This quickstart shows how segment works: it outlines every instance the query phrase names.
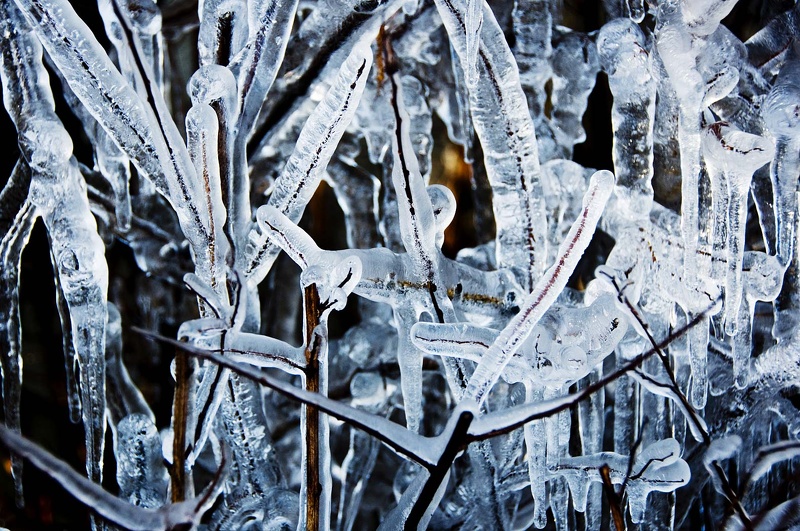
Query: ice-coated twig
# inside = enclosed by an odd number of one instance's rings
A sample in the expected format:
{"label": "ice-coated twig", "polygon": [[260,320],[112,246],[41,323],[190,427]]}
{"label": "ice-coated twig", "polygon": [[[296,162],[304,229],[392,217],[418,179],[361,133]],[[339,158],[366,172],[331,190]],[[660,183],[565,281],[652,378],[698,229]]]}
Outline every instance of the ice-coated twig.
{"label": "ice-coated twig", "polygon": [[[2,372],[2,392],[5,426],[17,433],[21,432],[20,404],[22,391],[22,335],[19,306],[19,280],[22,252],[27,244],[34,224],[38,216],[37,210],[28,198],[31,177],[29,167],[21,160],[16,164],[7,184],[0,193],[0,233],[4,235],[0,241],[0,263],[3,273],[0,277],[0,366]],[[16,502],[21,508],[24,504],[22,485],[22,458],[12,451],[11,458],[11,471],[14,481]]]}
{"label": "ice-coated twig", "polygon": [[412,432],[385,418],[373,415],[343,403],[338,402],[316,393],[312,393],[271,377],[257,369],[233,360],[212,351],[197,348],[138,328],[133,329],[138,332],[181,349],[198,358],[209,360],[257,382],[296,401],[314,406],[319,410],[333,417],[346,422],[381,440],[388,447],[427,468],[435,465],[437,453],[442,447],[437,441],[433,443],[427,438]]}
{"label": "ice-coated twig", "polygon": [[[471,440],[483,440],[515,430],[529,422],[546,417],[569,408],[573,405],[587,398],[599,389],[620,378],[628,372],[637,368],[646,360],[657,353],[659,349],[665,348],[674,340],[684,335],[699,323],[704,321],[706,312],[702,312],[697,315],[683,327],[673,332],[671,336],[658,343],[656,347],[649,349],[618,368],[615,372],[605,376],[593,384],[587,386],[577,393],[554,399],[512,407],[503,411],[487,413],[476,419],[469,428],[469,435]],[[708,311],[713,310],[716,305],[716,300],[714,305],[708,307]]]}
{"label": "ice-coated twig", "polygon": [[598,464],[605,464],[609,469],[609,478],[612,484],[624,484],[631,518],[634,523],[641,523],[644,519],[645,508],[649,493],[654,491],[671,492],[687,484],[691,476],[689,465],[680,457],[681,449],[679,443],[674,439],[665,439],[651,444],[631,461],[631,457],[608,452],[578,457],[567,457],[560,459],[556,465],[550,468],[550,473],[562,475],[566,477],[575,501],[576,509],[582,512],[586,510],[586,496],[590,483],[602,481]]}
{"label": "ice-coated twig", "polygon": [[468,87],[473,87],[477,84],[479,75],[478,60],[478,51],[480,47],[481,35],[481,27],[483,23],[483,18],[484,0],[466,0],[467,5],[466,10],[465,22],[466,44],[463,64],[466,82]]}
{"label": "ice-coated twig", "polygon": [[[372,0],[356,0],[348,5],[348,14],[336,25],[331,25],[330,20],[341,16],[342,1],[317,1],[317,7],[290,39],[285,58],[274,84],[274,90],[282,95],[265,108],[258,125],[251,135],[247,148],[248,163],[252,164],[259,150],[282,134],[281,130],[296,118],[290,116],[299,114],[303,120],[309,113],[301,109],[303,98],[308,97],[320,83],[331,83],[335,78],[335,68],[344,62],[346,56],[363,40],[372,41],[378,33],[380,26],[400,9],[404,0],[382,0],[377,4]],[[316,53],[308,52],[316,49]]]}
{"label": "ice-coated twig", "polygon": [[[323,172],[346,128],[355,114],[372,62],[372,53],[365,41],[355,47],[341,68],[336,80],[304,126],[293,153],[276,183],[268,204],[278,209],[295,222],[299,219],[322,178]],[[264,235],[254,234],[248,252],[246,275],[252,283],[258,284],[269,270],[279,250]]]}
{"label": "ice-coated twig", "polygon": [[229,240],[225,238],[223,227],[226,222],[226,209],[223,202],[220,169],[220,161],[218,155],[220,128],[217,116],[212,107],[198,102],[187,112],[186,119],[187,148],[192,159],[202,192],[204,215],[209,221],[209,226],[207,246],[202,256],[195,255],[197,270],[203,280],[209,283],[212,289],[222,289],[226,275],[227,256],[229,251]]}
{"label": "ice-coated twig", "polygon": [[299,0],[259,0],[248,4],[248,40],[239,57],[235,58],[231,68],[238,73],[237,78],[241,103],[237,127],[239,136],[245,142],[254,124],[265,97],[273,82],[283,59]]}
{"label": "ice-coated twig", "polygon": [[[245,234],[250,226],[249,197],[240,190],[244,185],[238,181],[244,178],[239,174],[242,170],[236,167],[235,124],[237,118],[236,81],[229,69],[217,65],[207,65],[198,69],[189,80],[189,91],[196,113],[210,114],[206,109],[210,108],[216,117],[212,126],[210,116],[202,120],[209,123],[206,130],[201,126],[197,131],[202,135],[208,135],[212,129],[216,131],[216,145],[209,143],[205,157],[217,159],[199,163],[198,154],[192,151],[192,145],[187,145],[200,178],[210,217],[210,233],[219,242],[223,229],[228,241],[218,252],[220,258],[224,258],[228,267],[235,267],[237,259],[241,260],[244,250]],[[211,182],[206,172],[216,166],[218,176]],[[195,140],[189,133],[191,108],[187,116],[187,140]],[[225,251],[224,247],[228,248],[229,256]],[[200,168],[204,165],[208,170]]]}
{"label": "ice-coated twig", "polygon": [[[469,91],[470,105],[474,126],[484,152],[484,160],[493,192],[493,205],[498,231],[497,246],[498,266],[511,268],[525,289],[531,289],[544,270],[547,253],[547,225],[540,173],[538,151],[534,129],[527,107],[527,101],[521,86],[516,63],[491,9],[484,5],[480,47],[478,53],[479,82]],[[463,65],[468,61],[466,37],[466,6],[464,0],[437,0],[436,4],[451,41]]]}
{"label": "ice-coated twig", "polygon": [[[300,513],[300,526],[313,531],[329,528],[330,505],[331,493],[329,431],[327,418],[314,407],[303,407],[301,416],[304,462],[302,466],[303,473],[300,494],[300,505],[306,509]],[[306,391],[323,396],[328,394],[327,362],[328,358],[327,327],[321,320],[323,312],[318,289],[315,283],[304,287],[304,325],[306,337],[304,383]]]}
{"label": "ice-coated twig", "polygon": [[566,285],[569,276],[592,238],[597,224],[614,186],[614,177],[610,172],[601,171],[594,174],[583,202],[583,209],[560,248],[555,263],[548,269],[522,304],[520,312],[513,317],[484,356],[470,379],[465,396],[481,405],[513,355]]}
{"label": "ice-coated twig", "polygon": [[[430,293],[425,283],[414,275],[414,266],[407,254],[396,254],[381,248],[365,250],[351,249],[340,251],[329,251],[320,249],[310,236],[276,209],[267,205],[257,210],[257,220],[263,232],[286,252],[302,269],[312,265],[337,264],[350,257],[358,258],[362,265],[362,276],[353,293],[377,302],[383,302],[394,306],[403,302],[402,297],[412,295],[416,298],[430,298]],[[510,315],[516,309],[521,298],[521,290],[506,272],[481,272],[464,264],[441,257],[442,276],[448,298],[452,297],[456,311],[494,317]]]}
{"label": "ice-coated twig", "polygon": [[198,55],[200,67],[213,64],[228,66],[234,56],[242,50],[246,44],[248,39],[249,19],[247,6],[245,0],[205,0],[199,6],[200,26],[198,36]]}
{"label": "ice-coated twig", "polygon": [[78,474],[66,463],[4,426],[0,425],[0,440],[6,447],[29,460],[38,468],[58,482],[73,496],[109,521],[131,531],[169,531],[177,529],[194,529],[199,523],[204,513],[211,507],[224,485],[220,480],[224,472],[224,465],[217,477],[201,496],[191,500],[154,509],[135,506],[108,493],[99,486]]}
{"label": "ice-coated twig", "polygon": [[[185,147],[176,127],[166,110],[163,98],[153,85],[148,85],[149,102],[154,108],[145,105],[111,62],[91,32],[68,3],[62,0],[19,0],[18,5],[28,21],[40,37],[44,47],[76,95],[88,110],[129,157],[139,171],[151,179],[156,187],[170,202],[177,213],[185,235],[196,249],[202,249],[207,239],[207,222],[194,204],[196,196],[194,170]],[[49,14],[57,11],[62,14],[57,19]],[[140,64],[146,74],[148,66]]]}
{"label": "ice-coated twig", "polygon": [[[675,402],[689,420],[689,426],[693,436],[697,441],[702,441],[708,430],[704,420],[692,408],[690,411],[691,405],[686,401],[681,399],[672,383],[663,381],[659,378],[639,370],[635,370],[628,373],[632,378],[649,391],[655,394],[669,398]],[[697,422],[692,419],[696,416]]]}

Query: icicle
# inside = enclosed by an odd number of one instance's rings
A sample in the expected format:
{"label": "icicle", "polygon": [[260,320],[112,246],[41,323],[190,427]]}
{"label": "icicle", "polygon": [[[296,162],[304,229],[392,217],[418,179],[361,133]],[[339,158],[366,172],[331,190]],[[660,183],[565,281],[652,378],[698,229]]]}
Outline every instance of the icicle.
{"label": "icicle", "polygon": [[[797,261],[796,240],[797,208],[797,181],[796,176],[800,171],[798,124],[794,111],[796,98],[800,92],[800,79],[797,72],[800,67],[796,49],[791,47],[773,88],[763,105],[763,117],[769,131],[776,139],[775,159],[772,163],[770,172],[776,224],[776,253],[781,263],[786,267]],[[791,266],[787,271],[784,290],[776,306],[773,334],[780,342],[792,336],[796,325],[796,317],[797,305],[793,299],[796,285]]]}
{"label": "icicle", "polygon": [[154,83],[160,89],[164,89],[164,64],[163,49],[164,45],[161,32],[162,28],[162,17],[161,12],[155,0],[114,0],[123,9],[137,39],[145,60],[152,70]]}
{"label": "icicle", "polygon": [[653,130],[656,96],[656,84],[651,71],[651,58],[646,46],[645,36],[638,27],[629,20],[617,19],[605,25],[598,34],[597,45],[601,63],[609,78],[609,85],[614,98],[612,109],[612,126],[614,133],[614,166],[617,183],[615,194],[620,204],[618,211],[631,218],[648,219],[653,197],[652,179],[653,175]]}
{"label": "icicle", "polygon": [[108,303],[108,324],[106,330],[106,343],[107,403],[109,421],[113,429],[119,430],[118,424],[129,415],[139,415],[148,418],[151,422],[155,422],[155,416],[139,390],[132,381],[122,360],[122,326],[120,313],[114,304]]}
{"label": "icicle", "polygon": [[728,201],[721,204],[728,206],[726,214],[718,210],[714,215],[727,218],[727,241],[724,249],[727,263],[725,283],[725,330],[728,335],[735,335],[737,331],[737,323],[742,293],[742,265],[747,205],[751,179],[754,171],[771,160],[774,152],[771,142],[761,137],[742,132],[723,122],[717,122],[708,126],[703,145],[706,163],[712,173],[716,171],[722,174],[724,186],[718,188],[727,188]]}
{"label": "icicle", "polygon": [[[378,222],[376,215],[378,211],[379,197],[379,183],[378,179],[361,168],[340,159],[333,159],[327,169],[328,181],[332,186],[345,217],[345,223],[347,230],[347,243],[350,248],[368,248],[377,246],[379,239],[377,228]],[[372,198],[368,202],[365,198]]]}
{"label": "icicle", "polygon": [[588,98],[594,87],[597,74],[600,68],[596,44],[586,34],[570,31],[560,31],[554,40],[552,60],[553,73],[551,103],[553,107],[551,122],[556,141],[562,148],[561,158],[571,159],[574,145],[586,141],[586,133],[582,125],[583,116],[588,104]]}
{"label": "icicle", "polygon": [[[543,420],[526,424],[524,431],[525,440],[528,457],[527,461],[531,492],[534,500],[534,524],[539,530],[547,525],[547,510],[548,506],[546,484],[547,477],[546,460],[547,439],[546,434],[546,424]],[[529,383],[526,387],[526,402],[531,403],[540,402],[543,398],[542,389]]]}
{"label": "icicle", "polygon": [[744,300],[739,310],[737,332],[734,340],[732,352],[733,356],[733,375],[738,388],[745,389],[750,382],[751,349],[753,345],[752,328],[756,303],[758,301],[774,301],[780,292],[783,269],[777,257],[758,252],[745,252],[743,257],[742,270],[744,291],[743,296]]}
{"label": "icicle", "polygon": [[[701,142],[700,125],[700,113],[702,108],[726,95],[736,84],[738,71],[726,63],[728,54],[703,48],[707,41],[733,6],[730,2],[711,1],[692,6],[668,2],[659,5],[656,45],[680,104],[679,127],[679,142],[681,149],[682,198],[681,203],[681,229],[684,247],[684,267],[688,279],[694,280],[697,262],[696,252],[699,244],[699,210],[700,206],[698,193],[701,168],[700,149]],[[703,64],[709,60],[718,60],[717,68]],[[702,71],[696,66],[707,66]]]}
{"label": "icicle", "polygon": [[[18,161],[6,185],[0,194],[0,233],[4,234],[0,242],[0,263],[3,273],[0,277],[0,357],[0,368],[2,372],[2,391],[5,426],[17,433],[21,433],[20,414],[20,404],[22,389],[22,356],[21,341],[22,335],[19,304],[19,278],[21,263],[21,254],[27,243],[38,215],[34,206],[27,200],[31,177],[29,168],[24,161]],[[17,507],[22,507],[24,503],[22,485],[22,458],[15,453],[11,454],[11,472],[13,476]]]}
{"label": "icicle", "polygon": [[545,114],[547,95],[545,87],[553,72],[551,64],[553,23],[552,13],[554,6],[552,0],[531,0],[527,1],[515,0],[512,16],[515,37],[514,56],[519,67],[520,83],[524,90],[530,115],[534,122],[540,158],[542,162],[556,158],[558,149],[556,145],[552,126]]}
{"label": "icicle", "polygon": [[5,26],[1,28],[6,47],[33,50],[32,54],[17,53],[17,57],[26,57],[27,61],[9,64],[7,55],[3,55],[3,80],[6,87],[10,81],[16,80],[30,89],[16,100],[5,102],[18,128],[21,151],[29,163],[32,175],[31,199],[41,212],[50,237],[51,251],[61,290],[68,308],[73,344],[81,369],[81,390],[82,414],[86,439],[86,466],[89,477],[96,482],[101,482],[105,432],[105,338],[108,271],[104,255],[105,249],[89,207],[85,184],[72,153],[72,141],[55,114],[52,94],[48,85],[49,78],[41,62],[41,48],[27,29],[19,10],[5,3],[0,18]]}
{"label": "icicle", "polygon": [[117,461],[117,482],[120,488],[120,496],[136,506],[153,509],[163,506],[166,500],[168,479],[161,450],[161,440],[153,421],[145,415],[134,413],[124,418],[117,426],[117,435],[115,447],[115,453]]}

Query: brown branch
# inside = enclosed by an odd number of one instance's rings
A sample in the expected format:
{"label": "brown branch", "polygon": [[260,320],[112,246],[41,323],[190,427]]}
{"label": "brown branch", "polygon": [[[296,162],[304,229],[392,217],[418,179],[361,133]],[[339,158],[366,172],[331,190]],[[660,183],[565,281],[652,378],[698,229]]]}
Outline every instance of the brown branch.
{"label": "brown branch", "polygon": [[[322,493],[322,489],[320,481],[320,443],[319,439],[320,419],[320,411],[314,406],[306,404],[305,431],[305,458],[306,462],[304,479],[306,491],[306,530],[317,531],[320,527],[320,500]],[[307,392],[320,393],[319,343],[314,332],[320,322],[321,311],[319,294],[316,284],[312,284],[304,288],[304,309],[306,345],[305,354],[306,361],[305,374],[305,387]]]}
{"label": "brown branch", "polygon": [[176,386],[173,404],[173,462],[169,470],[171,481],[171,500],[173,504],[186,500],[187,489],[191,482],[191,475],[186,466],[186,457],[188,453],[187,442],[187,424],[190,395],[189,387],[193,376],[190,357],[184,350],[176,349],[175,360],[175,372]]}
{"label": "brown branch", "polygon": [[614,524],[616,531],[625,531],[625,521],[621,506],[621,501],[620,497],[616,492],[613,486],[610,475],[610,468],[607,464],[603,464],[599,469],[600,474],[604,490],[608,498]]}

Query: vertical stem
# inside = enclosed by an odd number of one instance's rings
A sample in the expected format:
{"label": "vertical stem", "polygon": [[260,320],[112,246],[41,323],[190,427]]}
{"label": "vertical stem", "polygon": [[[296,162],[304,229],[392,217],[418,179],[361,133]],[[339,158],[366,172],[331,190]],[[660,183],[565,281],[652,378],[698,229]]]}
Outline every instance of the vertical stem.
{"label": "vertical stem", "polygon": [[187,423],[190,394],[189,388],[192,376],[191,360],[184,351],[177,349],[175,359],[175,369],[176,387],[173,405],[173,463],[170,470],[171,484],[171,498],[172,504],[186,500],[187,487],[191,482],[191,478],[186,468],[187,444]]}
{"label": "vertical stem", "polygon": [[[305,453],[306,519],[306,530],[315,531],[320,528],[320,501],[322,493],[320,478],[320,453],[319,442],[320,416],[317,408],[313,406],[306,406],[305,425]],[[305,336],[306,344],[305,357],[306,361],[305,378],[305,387],[307,391],[316,393],[320,392],[319,346],[317,342],[313,342],[314,336],[313,331],[320,323],[320,300],[316,284],[312,284],[304,288]]]}

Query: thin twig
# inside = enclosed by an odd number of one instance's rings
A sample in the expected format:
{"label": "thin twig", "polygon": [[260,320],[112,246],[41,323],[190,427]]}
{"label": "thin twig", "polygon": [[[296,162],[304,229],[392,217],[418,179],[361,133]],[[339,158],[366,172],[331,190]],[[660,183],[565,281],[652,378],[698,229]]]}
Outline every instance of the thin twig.
{"label": "thin twig", "polygon": [[616,531],[625,531],[625,521],[621,506],[621,498],[615,491],[610,475],[610,468],[606,463],[600,466],[599,470],[605,492],[608,498],[614,524]]}
{"label": "thin twig", "polygon": [[[650,332],[647,324],[640,314],[625,295],[623,290],[612,276],[605,274],[612,284],[618,290],[618,300],[626,305],[632,315],[644,331],[648,340],[660,359],[670,382],[670,387],[682,404],[689,420],[703,437],[702,444],[707,447],[712,441],[708,431],[700,420],[699,415],[680,389],[678,385],[667,356],[664,352],[662,346],[658,344]],[[739,516],[746,530],[753,530],[752,522],[733,487],[730,483],[723,469],[718,463],[713,462],[713,472],[717,475],[724,494],[735,511]],[[692,322],[705,315],[705,312],[695,317]]]}
{"label": "thin twig", "polygon": [[192,374],[189,355],[183,349],[176,349],[175,360],[175,372],[176,386],[173,405],[173,461],[170,468],[171,488],[171,502],[176,503],[186,500],[186,491],[190,478],[186,468],[187,444],[187,423],[189,403],[189,385],[191,384]]}
{"label": "thin twig", "polygon": [[[305,419],[305,448],[303,453],[305,457],[305,476],[304,480],[306,492],[306,529],[316,531],[320,528],[320,501],[322,494],[322,489],[320,479],[320,442],[319,438],[320,422],[320,413],[317,407],[307,404]],[[319,294],[316,284],[312,284],[304,288],[304,310],[306,343],[305,356],[306,360],[305,375],[305,390],[312,393],[320,393],[319,342],[314,332],[320,322],[320,301]]]}

